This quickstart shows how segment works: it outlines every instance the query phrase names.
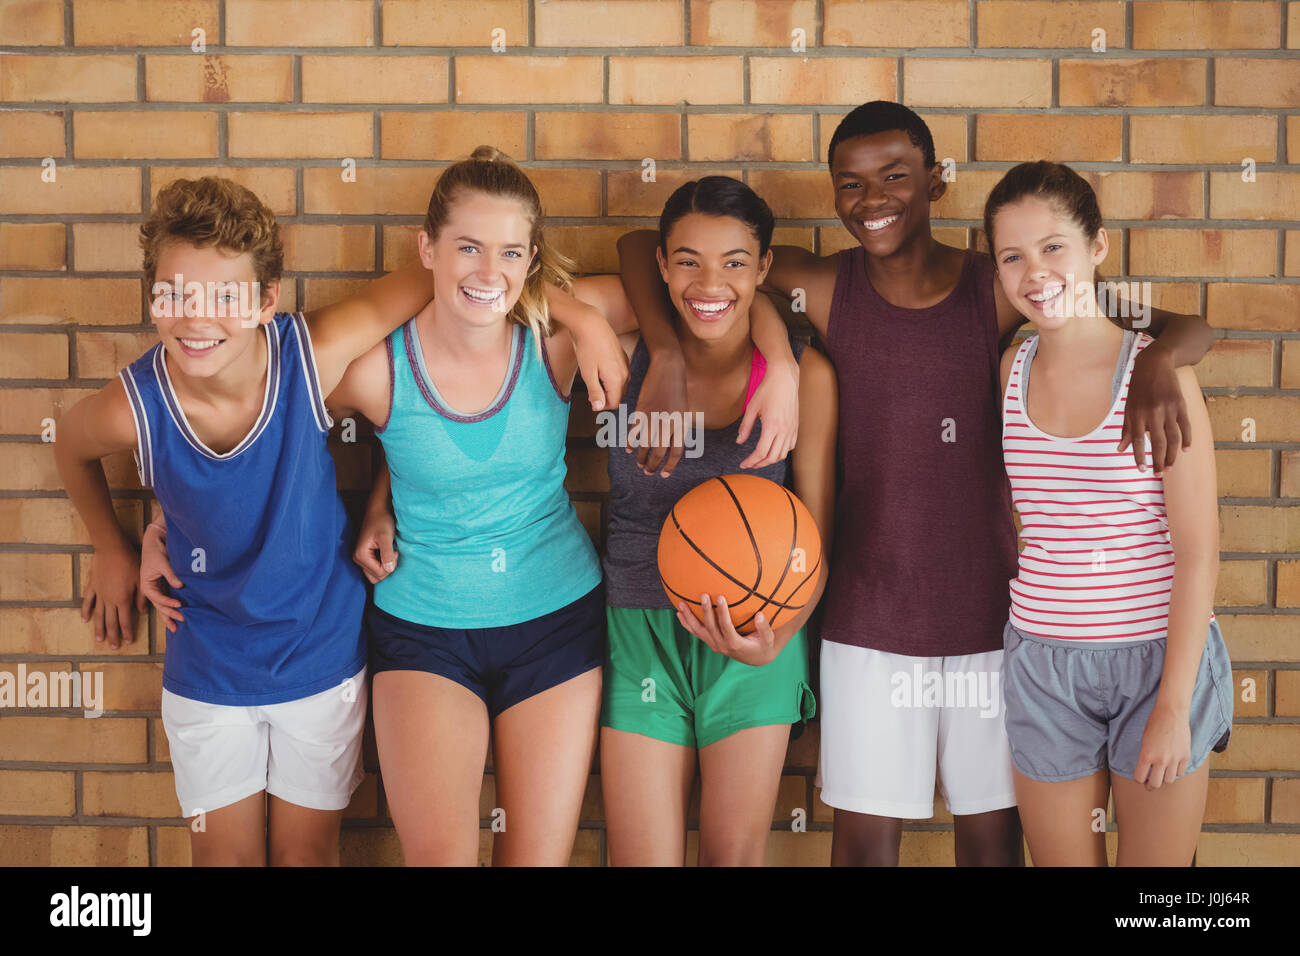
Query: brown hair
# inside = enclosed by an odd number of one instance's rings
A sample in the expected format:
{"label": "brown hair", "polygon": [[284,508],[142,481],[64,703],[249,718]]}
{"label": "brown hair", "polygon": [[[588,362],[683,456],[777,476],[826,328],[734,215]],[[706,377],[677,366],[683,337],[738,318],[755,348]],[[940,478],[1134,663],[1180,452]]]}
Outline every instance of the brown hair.
{"label": "brown hair", "polygon": [[551,284],[570,289],[576,264],[556,249],[548,240],[544,231],[544,214],[539,194],[525,172],[509,156],[492,146],[478,146],[469,157],[448,167],[438,179],[428,205],[423,231],[434,241],[450,216],[452,207],[465,191],[476,191],[489,195],[514,199],[522,203],[531,222],[530,246],[537,246],[537,254],[531,263],[519,298],[508,318],[529,328],[540,351],[542,338],[551,335],[551,323],[545,295],[545,285]]}
{"label": "brown hair", "polygon": [[228,179],[206,176],[195,180],[181,179],[172,181],[159,192],[150,214],[141,227],[139,239],[143,254],[143,268],[150,287],[155,282],[157,263],[161,251],[171,242],[185,242],[201,248],[213,245],[224,251],[251,254],[257,279],[264,291],[270,282],[280,278],[283,264],[283,247],[273,212],[250,190]]}
{"label": "brown hair", "polygon": [[996,265],[997,259],[993,236],[993,221],[997,212],[1003,207],[1027,197],[1036,197],[1048,201],[1056,211],[1078,225],[1089,243],[1095,239],[1102,226],[1102,219],[1095,193],[1089,183],[1071,168],[1063,164],[1042,160],[1018,164],[1007,172],[988,195],[984,211],[984,231]]}

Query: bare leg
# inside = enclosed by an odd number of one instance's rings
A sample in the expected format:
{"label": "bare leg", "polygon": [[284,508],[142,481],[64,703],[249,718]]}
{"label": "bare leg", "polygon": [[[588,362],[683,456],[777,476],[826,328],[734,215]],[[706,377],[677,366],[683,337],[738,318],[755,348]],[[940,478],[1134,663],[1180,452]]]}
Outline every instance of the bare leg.
{"label": "bare leg", "polygon": [[955,859],[957,866],[1023,866],[1025,862],[1022,830],[1016,806],[977,814],[954,815]]}
{"label": "bare leg", "polygon": [[741,730],[700,750],[701,786],[700,866],[763,866],[790,735],[790,724],[776,724]]}
{"label": "bare leg", "polygon": [[1061,782],[1048,782],[1032,780],[1013,768],[1019,813],[1029,845],[1034,866],[1107,866],[1104,828],[1109,784],[1109,774],[1105,769],[1087,777]]}
{"label": "bare leg", "polygon": [[831,862],[832,866],[898,866],[903,821],[897,819],[837,809],[834,812]]}
{"label": "bare leg", "polygon": [[264,790],[222,808],[201,814],[200,830],[196,830],[194,824],[198,816],[187,818],[189,824],[193,866],[265,866],[267,860],[266,793]]}
{"label": "bare leg", "polygon": [[479,834],[478,805],[486,759],[489,725],[485,703],[466,687],[441,676],[419,671],[382,671],[374,677],[372,701],[377,746],[386,796],[407,865],[477,865]]}
{"label": "bare leg", "polygon": [[510,707],[497,716],[494,726],[494,752],[497,776],[497,797],[505,813],[505,830],[494,835],[493,865],[528,865],[563,866],[569,863],[579,821],[582,801],[594,757],[601,701],[602,668],[597,667]]}
{"label": "bare leg", "polygon": [[1117,866],[1190,866],[1195,853],[1204,816],[1208,785],[1209,765],[1207,760],[1198,770],[1152,791],[1131,779],[1115,774],[1111,776],[1119,834]]}
{"label": "bare leg", "polygon": [[685,861],[685,840],[690,790],[695,774],[695,749],[604,726],[601,730],[601,780],[611,864],[617,866],[682,866]]}
{"label": "bare leg", "polygon": [[340,862],[340,829],[343,812],[312,809],[291,803],[269,794],[269,856],[271,866],[338,866]]}

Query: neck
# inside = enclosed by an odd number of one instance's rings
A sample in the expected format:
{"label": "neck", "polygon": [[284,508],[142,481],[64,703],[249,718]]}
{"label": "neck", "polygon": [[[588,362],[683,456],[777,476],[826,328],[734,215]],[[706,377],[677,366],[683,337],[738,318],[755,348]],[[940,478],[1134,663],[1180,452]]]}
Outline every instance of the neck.
{"label": "neck", "polygon": [[[736,365],[747,364],[752,360],[752,344],[749,318],[747,314],[738,317],[726,334],[720,338],[705,340],[690,334],[685,327],[679,329],[679,339],[688,372],[695,373],[711,378],[721,376]],[[685,319],[679,320],[684,325]]]}
{"label": "neck", "polygon": [[889,279],[906,279],[915,275],[929,275],[942,257],[944,246],[932,237],[928,221],[922,231],[890,255],[882,257],[865,254],[868,276]]}
{"label": "neck", "polygon": [[242,401],[255,391],[260,396],[268,370],[268,351],[265,327],[259,326],[254,342],[241,359],[212,376],[196,379],[187,376],[177,367],[169,363],[168,372],[174,386],[178,386],[184,394],[204,400],[223,403]]}
{"label": "neck", "polygon": [[436,298],[417,315],[416,320],[423,340],[436,345],[438,352],[452,359],[473,359],[500,352],[503,335],[508,341],[514,324],[504,316],[500,316],[500,321],[481,326],[468,324],[455,315]]}
{"label": "neck", "polygon": [[1101,314],[1089,316],[1077,316],[1070,319],[1061,327],[1053,330],[1039,330],[1038,357],[1047,359],[1048,364],[1060,359],[1075,362],[1114,351],[1125,332]]}

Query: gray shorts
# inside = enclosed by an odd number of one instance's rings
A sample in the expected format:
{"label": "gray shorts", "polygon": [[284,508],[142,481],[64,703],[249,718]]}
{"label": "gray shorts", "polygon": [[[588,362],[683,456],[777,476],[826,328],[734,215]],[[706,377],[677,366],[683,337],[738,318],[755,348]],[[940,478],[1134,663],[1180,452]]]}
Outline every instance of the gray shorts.
{"label": "gray shorts", "polygon": [[[1134,776],[1144,731],[1160,685],[1166,646],[1165,638],[1130,643],[1069,641],[1027,634],[1008,623],[1004,630],[1003,684],[1006,726],[1013,763],[1023,776],[1042,781],[1066,781],[1090,775],[1104,768],[1130,779]],[[1211,753],[1225,750],[1231,730],[1234,698],[1230,659],[1217,622],[1211,622],[1193,691],[1190,708],[1191,759],[1185,773],[1196,771]]]}

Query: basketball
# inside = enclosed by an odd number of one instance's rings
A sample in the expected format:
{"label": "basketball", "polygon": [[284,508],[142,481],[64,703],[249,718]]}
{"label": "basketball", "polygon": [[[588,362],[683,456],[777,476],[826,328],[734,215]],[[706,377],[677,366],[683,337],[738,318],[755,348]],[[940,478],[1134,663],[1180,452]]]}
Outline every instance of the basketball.
{"label": "basketball", "polygon": [[733,625],[741,635],[755,632],[754,616],[761,611],[774,630],[794,617],[813,596],[820,571],[821,545],[819,532],[809,510],[795,495],[773,481],[753,475],[732,474],[709,479],[682,496],[674,505],[660,532],[657,557],[661,582],[674,608],[682,601],[700,618],[702,594],[725,597]]}

